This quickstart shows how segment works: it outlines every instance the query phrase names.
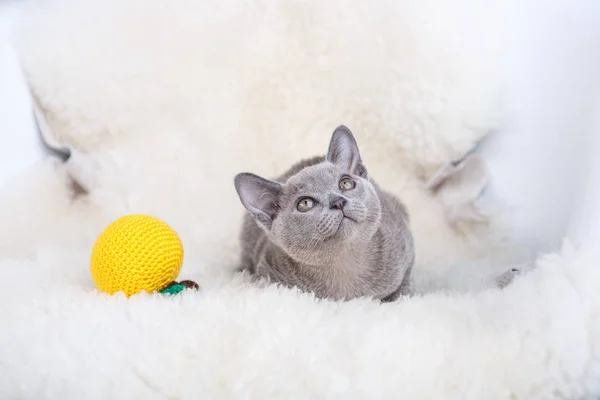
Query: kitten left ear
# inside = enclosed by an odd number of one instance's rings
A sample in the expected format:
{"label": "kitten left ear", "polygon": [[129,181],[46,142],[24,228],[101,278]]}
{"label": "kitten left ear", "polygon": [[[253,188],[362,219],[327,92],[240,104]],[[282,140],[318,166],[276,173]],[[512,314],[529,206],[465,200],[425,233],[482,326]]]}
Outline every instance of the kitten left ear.
{"label": "kitten left ear", "polygon": [[341,167],[351,174],[366,178],[367,176],[367,171],[362,162],[356,141],[351,131],[345,125],[340,125],[335,129],[330,142],[326,160]]}
{"label": "kitten left ear", "polygon": [[279,198],[284,190],[280,183],[268,180],[250,173],[241,173],[235,176],[234,182],[236,190],[242,203],[257,221],[262,224],[265,228],[270,229],[275,218],[279,210]]}

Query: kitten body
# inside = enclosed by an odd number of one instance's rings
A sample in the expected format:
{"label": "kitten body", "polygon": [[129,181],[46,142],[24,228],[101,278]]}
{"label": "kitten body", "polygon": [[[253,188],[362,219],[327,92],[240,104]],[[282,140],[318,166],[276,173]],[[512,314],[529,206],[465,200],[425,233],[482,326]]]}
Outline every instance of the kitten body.
{"label": "kitten body", "polygon": [[273,181],[247,173],[236,175],[235,186],[242,202],[249,212],[244,218],[241,235],[242,251],[241,267],[255,276],[313,293],[320,298],[343,300],[366,296],[392,302],[402,295],[410,295],[412,291],[411,271],[414,263],[414,244],[405,207],[396,197],[380,188],[367,174],[352,133],[343,125],[334,131],[326,157],[315,157],[299,162]]}

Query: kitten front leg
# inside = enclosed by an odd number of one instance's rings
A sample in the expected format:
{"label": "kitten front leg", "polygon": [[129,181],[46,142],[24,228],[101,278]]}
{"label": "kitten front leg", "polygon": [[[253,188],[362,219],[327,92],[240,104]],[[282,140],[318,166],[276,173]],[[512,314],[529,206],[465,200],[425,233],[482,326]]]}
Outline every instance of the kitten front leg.
{"label": "kitten front leg", "polygon": [[381,303],[395,302],[401,295],[411,297],[414,293],[414,287],[412,277],[412,267],[407,270],[404,276],[402,281],[398,288],[393,292],[387,296],[381,299]]}
{"label": "kitten front leg", "polygon": [[401,294],[401,288],[399,287],[398,289],[391,294],[381,299],[381,303],[387,303],[396,301],[400,296]]}
{"label": "kitten front leg", "polygon": [[237,272],[240,273],[246,272],[250,274],[250,275],[254,275],[256,271],[254,262],[250,256],[244,254],[241,259],[241,262],[237,269]]}

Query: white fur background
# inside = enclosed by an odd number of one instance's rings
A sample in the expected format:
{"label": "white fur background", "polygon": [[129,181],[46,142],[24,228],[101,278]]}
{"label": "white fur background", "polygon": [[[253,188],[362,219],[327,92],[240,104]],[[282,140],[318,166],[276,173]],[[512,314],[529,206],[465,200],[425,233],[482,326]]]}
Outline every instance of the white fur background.
{"label": "white fur background", "polygon": [[[8,398],[356,398],[578,398],[600,393],[600,339],[597,255],[568,247],[541,260],[538,267],[503,291],[483,288],[491,273],[523,259],[522,243],[504,243],[501,231],[466,239],[446,226],[440,205],[422,188],[422,181],[444,163],[470,150],[475,142],[491,131],[509,130],[516,116],[548,117],[516,102],[523,64],[514,55],[553,44],[523,40],[539,26],[556,21],[575,27],[591,19],[591,2],[560,20],[568,2],[554,2],[541,11],[533,3],[460,1],[265,1],[55,0],[31,3],[16,26],[15,45],[32,88],[46,110],[57,138],[75,149],[76,159],[65,167],[49,159],[5,183],[0,198],[0,272],[0,398]],[[255,288],[230,275],[238,259],[237,232],[242,210],[231,183],[235,173],[246,170],[272,177],[297,159],[324,152],[333,128],[343,122],[356,133],[365,163],[379,183],[402,197],[411,212],[417,247],[418,278],[422,289],[451,288],[461,293],[428,293],[411,300],[382,306],[364,299],[346,303],[316,302],[309,296],[275,288]],[[110,220],[129,212],[150,213],[168,222],[181,236],[186,251],[181,277],[198,281],[203,290],[170,299],[161,296],[109,297],[96,292],[88,272],[89,251],[97,235]],[[88,196],[72,199],[65,174],[75,174],[91,189]]]}

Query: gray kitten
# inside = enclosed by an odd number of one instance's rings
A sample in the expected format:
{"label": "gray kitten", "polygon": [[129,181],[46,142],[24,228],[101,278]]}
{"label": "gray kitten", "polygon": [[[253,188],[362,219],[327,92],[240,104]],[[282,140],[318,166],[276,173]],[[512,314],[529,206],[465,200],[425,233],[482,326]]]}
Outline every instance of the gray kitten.
{"label": "gray kitten", "polygon": [[242,268],[255,276],[313,293],[318,297],[336,300],[347,300],[364,296],[380,299],[385,302],[394,301],[401,295],[410,295],[412,291],[411,271],[414,263],[414,246],[407,213],[403,204],[391,194],[381,190],[377,184],[369,178],[361,159],[355,138],[347,127],[341,125],[333,133],[326,157],[317,157],[300,161],[273,182],[250,173],[240,173],[235,178],[235,187],[242,203],[249,212],[244,219],[241,236],[242,248]]}

